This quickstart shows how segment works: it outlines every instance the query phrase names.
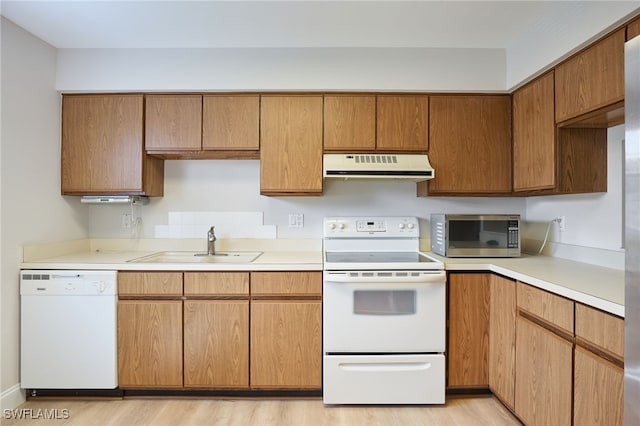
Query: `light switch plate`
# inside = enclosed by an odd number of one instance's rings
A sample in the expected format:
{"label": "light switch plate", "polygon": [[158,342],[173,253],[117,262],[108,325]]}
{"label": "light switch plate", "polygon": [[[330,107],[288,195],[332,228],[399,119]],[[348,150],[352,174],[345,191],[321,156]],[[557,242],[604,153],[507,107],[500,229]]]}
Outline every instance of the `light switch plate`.
{"label": "light switch plate", "polygon": [[289,214],[289,227],[292,228],[300,228],[304,227],[304,215],[300,213],[301,214]]}

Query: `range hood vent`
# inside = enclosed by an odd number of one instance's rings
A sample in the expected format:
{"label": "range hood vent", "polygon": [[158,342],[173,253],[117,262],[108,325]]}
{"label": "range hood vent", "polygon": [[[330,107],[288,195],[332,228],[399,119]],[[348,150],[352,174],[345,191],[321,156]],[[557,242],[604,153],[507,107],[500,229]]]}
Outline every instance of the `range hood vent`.
{"label": "range hood vent", "polygon": [[83,196],[81,199],[81,203],[90,204],[123,204],[142,205],[146,205],[149,201],[148,197],[144,196]]}
{"label": "range hood vent", "polygon": [[323,175],[325,179],[398,179],[416,182],[428,180],[434,178],[434,171],[429,162],[427,155],[421,154],[324,154],[324,171]]}

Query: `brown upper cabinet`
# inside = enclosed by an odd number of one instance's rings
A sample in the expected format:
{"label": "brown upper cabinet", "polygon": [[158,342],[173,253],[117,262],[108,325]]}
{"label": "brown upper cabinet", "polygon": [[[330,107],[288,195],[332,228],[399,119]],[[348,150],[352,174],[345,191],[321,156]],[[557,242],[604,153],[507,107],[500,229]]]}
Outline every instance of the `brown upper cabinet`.
{"label": "brown upper cabinet", "polygon": [[143,148],[143,94],[125,94],[121,95],[105,94],[103,95],[64,95],[62,101],[61,194],[66,195],[85,195],[126,194],[156,196],[163,196],[164,163],[161,159],[153,158],[146,155]]}
{"label": "brown upper cabinet", "polygon": [[429,141],[430,139],[429,160],[435,171],[435,179],[418,183],[418,196],[433,195],[507,195],[511,193],[511,99],[509,95],[443,95],[430,97]]}
{"label": "brown upper cabinet", "polygon": [[[588,114],[606,115],[610,109],[621,111],[620,106],[624,99],[624,53],[625,29],[622,28],[557,66],[555,73],[556,123],[563,124],[569,120],[582,121],[581,116]],[[613,122],[605,125],[621,123],[624,117],[615,113],[615,117],[608,120]]]}
{"label": "brown upper cabinet", "polygon": [[368,151],[375,150],[376,144],[376,96],[338,95],[324,95],[324,151]]}
{"label": "brown upper cabinet", "polygon": [[183,150],[201,150],[202,110],[202,95],[146,95],[145,140],[145,150],[150,151]]}
{"label": "brown upper cabinet", "polygon": [[260,154],[260,190],[262,195],[321,195],[323,189],[322,166],[323,144],[323,95],[289,95],[285,96],[275,95],[264,95],[261,99],[260,124],[261,145]]}
{"label": "brown upper cabinet", "polygon": [[204,95],[203,100],[203,113],[202,146],[204,150],[235,150],[258,151],[260,146],[259,139],[259,111],[260,99],[258,95]]}
{"label": "brown upper cabinet", "polygon": [[632,39],[639,35],[640,35],[640,19],[636,19],[628,24],[626,28],[626,39],[627,41]]}
{"label": "brown upper cabinet", "polygon": [[556,131],[554,111],[554,73],[550,72],[514,92],[512,99],[513,125],[513,191],[515,192],[550,189],[556,188],[556,158],[557,154],[556,141]]}
{"label": "brown upper cabinet", "polygon": [[206,158],[209,154],[215,157],[216,152],[253,151],[256,158],[259,147],[259,95],[210,95],[188,94],[172,95],[146,95],[145,147],[148,152],[168,158],[189,158],[189,152],[193,156]]}
{"label": "brown upper cabinet", "polygon": [[426,152],[429,148],[428,130],[429,116],[429,97],[425,95],[377,95],[376,150],[393,152],[404,151],[411,151]]}

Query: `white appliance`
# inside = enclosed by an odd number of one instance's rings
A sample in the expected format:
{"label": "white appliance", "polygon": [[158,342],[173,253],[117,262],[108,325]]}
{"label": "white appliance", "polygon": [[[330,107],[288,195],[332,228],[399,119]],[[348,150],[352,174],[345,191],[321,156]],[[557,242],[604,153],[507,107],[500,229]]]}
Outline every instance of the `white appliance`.
{"label": "white appliance", "polygon": [[117,387],[117,271],[22,270],[20,274],[21,316],[21,387],[25,389],[113,389]]}
{"label": "white appliance", "polygon": [[323,324],[323,403],[328,404],[443,404],[445,400],[445,288],[446,276],[441,262],[419,251],[419,223],[416,217],[330,217],[324,219]]}
{"label": "white appliance", "polygon": [[323,158],[324,178],[346,179],[398,179],[416,182],[428,180],[434,178],[434,172],[426,154],[324,154]]}

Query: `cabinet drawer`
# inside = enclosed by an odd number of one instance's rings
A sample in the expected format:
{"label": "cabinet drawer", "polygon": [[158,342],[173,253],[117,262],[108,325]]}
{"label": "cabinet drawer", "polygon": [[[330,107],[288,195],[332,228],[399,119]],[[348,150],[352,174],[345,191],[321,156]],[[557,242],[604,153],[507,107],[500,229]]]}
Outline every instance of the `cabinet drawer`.
{"label": "cabinet drawer", "polygon": [[251,274],[251,296],[267,295],[274,296],[280,295],[285,296],[322,296],[322,272],[257,272]]}
{"label": "cabinet drawer", "polygon": [[577,338],[583,339],[587,342],[596,346],[621,358],[624,358],[624,321],[623,319],[587,306],[577,303],[575,315],[575,333]]}
{"label": "cabinet drawer", "polygon": [[224,296],[243,295],[248,296],[249,292],[249,273],[235,272],[228,273],[224,272],[186,272],[184,275],[184,295],[220,295]]}
{"label": "cabinet drawer", "polygon": [[574,302],[564,298],[520,282],[517,282],[517,307],[531,314],[572,334],[574,331]]}
{"label": "cabinet drawer", "polygon": [[183,292],[182,276],[182,272],[118,272],[118,292],[119,296],[181,296]]}

